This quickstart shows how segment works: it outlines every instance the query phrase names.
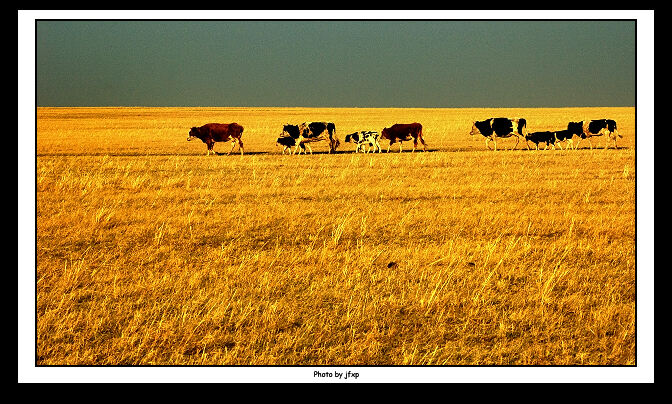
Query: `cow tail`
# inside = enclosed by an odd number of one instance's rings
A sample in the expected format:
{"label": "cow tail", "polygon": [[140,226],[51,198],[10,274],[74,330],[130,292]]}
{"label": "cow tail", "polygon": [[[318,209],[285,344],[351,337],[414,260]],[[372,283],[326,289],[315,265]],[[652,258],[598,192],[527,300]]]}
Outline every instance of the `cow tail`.
{"label": "cow tail", "polygon": [[425,143],[424,137],[422,131],[423,130],[422,125],[420,128],[419,135],[421,142],[424,145],[422,146],[426,146],[426,141]]}
{"label": "cow tail", "polygon": [[330,148],[330,152],[335,152],[337,147],[341,144],[340,143],[336,135],[336,128],[334,124],[332,123],[328,123],[327,126],[327,130],[329,133],[331,145]]}

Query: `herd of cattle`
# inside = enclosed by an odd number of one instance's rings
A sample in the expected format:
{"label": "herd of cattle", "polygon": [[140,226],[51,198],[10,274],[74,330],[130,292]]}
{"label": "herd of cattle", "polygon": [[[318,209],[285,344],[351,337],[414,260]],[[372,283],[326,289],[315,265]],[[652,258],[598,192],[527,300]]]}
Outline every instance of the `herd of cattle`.
{"label": "herd of cattle", "polygon": [[[605,148],[607,148],[611,139],[617,149],[617,138],[623,138],[618,132],[615,121],[611,119],[603,119],[575,122],[569,122],[566,129],[554,131],[527,132],[527,121],[523,118],[491,118],[473,123],[470,135],[482,135],[489,150],[491,141],[497,151],[497,138],[516,137],[515,150],[521,138],[525,141],[529,151],[531,141],[539,151],[539,144],[545,144],[544,150],[551,146],[554,150],[556,145],[561,149],[564,141],[566,149],[576,149],[581,139],[588,139],[592,150],[592,137],[605,136],[607,141]],[[426,151],[426,144],[422,132],[422,126],[419,122],[408,124],[397,124],[384,128],[381,132],[366,130],[355,132],[345,136],[345,142],[355,144],[355,152],[382,152],[380,142],[389,140],[388,153],[393,143],[399,143],[399,151],[402,152],[402,142],[413,140],[413,152],[418,148],[418,142],[422,143],[423,151]],[[285,125],[275,144],[283,147],[282,153],[299,154],[306,152],[306,146],[312,155],[311,142],[327,141],[330,153],[334,153],[340,144],[336,134],[335,124],[331,122],[311,122],[298,125]],[[238,143],[240,154],[244,154],[242,135],[244,128],[236,123],[224,124],[211,123],[198,127],[192,127],[187,138],[188,141],[195,137],[207,144],[207,155],[214,152],[213,147],[216,142],[232,141],[231,154]]]}

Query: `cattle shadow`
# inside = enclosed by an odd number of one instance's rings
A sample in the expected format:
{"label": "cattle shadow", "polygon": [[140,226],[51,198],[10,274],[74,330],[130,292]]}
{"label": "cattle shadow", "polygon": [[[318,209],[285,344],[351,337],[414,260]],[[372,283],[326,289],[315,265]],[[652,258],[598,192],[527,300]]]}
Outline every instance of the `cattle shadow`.
{"label": "cattle shadow", "polygon": [[[366,153],[362,152],[357,152],[353,149],[354,150],[348,150],[336,151],[336,154],[393,154],[398,154],[399,150],[391,149],[388,153],[386,148],[378,152],[370,152]],[[433,152],[446,151],[439,148],[428,148],[424,151],[421,149],[416,149],[414,153]],[[404,149],[401,153],[412,153],[412,149]],[[328,152],[324,152],[322,153],[328,154]]]}
{"label": "cattle shadow", "polygon": [[[271,152],[265,151],[253,151],[249,152],[245,151],[243,155],[265,155],[272,154]],[[222,156],[232,156],[236,155],[241,156],[240,152],[235,152],[231,153],[225,152],[218,152],[214,151],[215,155]],[[189,155],[193,155],[195,154],[191,154]]]}
{"label": "cattle shadow", "polygon": [[[179,156],[206,157],[206,153],[200,153],[186,152],[182,153],[168,152],[118,152],[114,153],[102,152],[77,153],[71,152],[42,152],[40,153],[35,153],[35,157],[81,157],[85,156],[100,157],[104,156],[115,157],[160,157]],[[454,153],[479,151],[494,152],[494,150],[469,146],[465,147],[455,146],[457,147],[447,147],[429,148],[425,151],[420,149],[413,152],[410,150],[404,150],[400,153],[430,153],[441,152]],[[330,153],[327,151],[315,151],[311,154],[318,155],[326,155],[330,154],[341,155],[349,155],[362,154],[366,155],[389,154],[398,154],[401,152],[391,149],[389,153],[385,150],[378,152],[363,153],[352,150],[340,150]],[[507,149],[499,149],[495,152],[526,151],[524,152],[563,152],[568,150],[566,149],[553,148],[535,150],[535,148],[528,149],[524,147],[513,150]],[[243,156],[271,155],[284,156],[280,151],[246,151]],[[630,146],[619,146],[618,149],[599,147],[593,147],[593,150],[630,150],[634,148]],[[218,156],[229,156],[231,157],[242,156],[238,153],[214,152]],[[592,150],[587,146],[576,149],[571,149],[568,151],[583,150]],[[289,157],[291,154],[284,153]]]}

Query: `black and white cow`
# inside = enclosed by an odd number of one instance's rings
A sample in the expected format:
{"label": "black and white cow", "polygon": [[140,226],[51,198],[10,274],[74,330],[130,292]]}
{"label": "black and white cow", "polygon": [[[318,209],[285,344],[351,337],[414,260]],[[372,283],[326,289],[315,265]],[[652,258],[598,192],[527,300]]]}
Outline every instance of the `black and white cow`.
{"label": "black and white cow", "polygon": [[360,131],[349,134],[345,136],[345,142],[350,142],[356,144],[355,153],[359,152],[360,147],[364,153],[368,153],[372,148],[374,153],[377,150],[380,154],[381,149],[379,142],[378,143],[379,133],[375,131]]}
{"label": "black and white cow", "polygon": [[555,151],[555,144],[556,140],[555,133],[550,131],[542,131],[540,132],[533,132],[525,134],[525,141],[529,151],[530,147],[528,141],[532,141],[535,145],[535,149],[539,151],[539,143],[545,143],[544,151],[546,150],[550,144]]}
{"label": "black and white cow", "polygon": [[581,129],[577,134],[576,130],[564,129],[566,130],[559,130],[554,132],[555,137],[555,141],[558,147],[562,148],[561,142],[566,142],[566,149],[576,149],[577,144],[574,143],[574,137],[577,136],[580,140]]}
{"label": "black and white cow", "polygon": [[[296,145],[296,140],[290,136],[281,136],[283,137],[278,137],[276,141],[276,145],[280,145],[283,146],[282,154],[284,155],[285,151],[289,151],[288,154],[291,154],[291,147]],[[303,152],[305,153],[305,149],[306,145],[305,144],[301,144],[300,146]],[[299,151],[300,155],[301,151]],[[312,149],[311,152],[312,154]]]}
{"label": "black and white cow", "polygon": [[470,135],[480,134],[486,138],[485,142],[488,149],[490,149],[489,144],[490,140],[494,142],[494,150],[497,150],[496,138],[507,138],[511,136],[516,136],[516,143],[512,149],[516,148],[520,139],[525,139],[526,127],[526,120],[523,118],[490,118],[482,121],[477,121],[473,123]]}
{"label": "black and white cow", "polygon": [[[305,143],[327,140],[329,145],[329,153],[334,153],[340,142],[336,136],[335,130],[336,132],[335,124],[331,122],[305,122],[299,125],[290,125],[288,124],[283,126],[283,134],[286,133],[290,136],[295,139],[296,145],[293,154]],[[309,147],[311,154],[313,150]]]}
{"label": "black and white cow", "polygon": [[567,129],[575,133],[579,133],[580,139],[588,139],[592,150],[593,147],[591,138],[594,137],[606,135],[605,149],[608,148],[609,140],[614,140],[614,148],[618,148],[617,143],[617,138],[623,138],[618,131],[616,121],[611,119],[599,119],[590,121],[570,122]]}

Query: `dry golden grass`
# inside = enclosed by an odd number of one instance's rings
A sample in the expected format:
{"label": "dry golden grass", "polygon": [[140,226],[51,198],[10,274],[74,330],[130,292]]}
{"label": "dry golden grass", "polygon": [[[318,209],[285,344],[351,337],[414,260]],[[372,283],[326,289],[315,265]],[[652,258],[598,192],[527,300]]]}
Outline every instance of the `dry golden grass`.
{"label": "dry golden grass", "polygon": [[[36,156],[36,364],[43,365],[131,364],[152,365],[635,365],[635,108],[489,109],[128,108],[37,108]],[[567,121],[608,117],[618,120],[622,149],[585,149],[574,151],[486,151],[484,141],[468,136],[472,120],[495,116],[525,116],[530,131],[565,128]],[[325,142],[312,144],[315,155],[283,156],[274,144],[283,124],[313,120],[334,121],[339,137],[357,130],[379,130],[396,122],[422,122],[430,153],[405,153],[353,154],[353,145],[342,143],[338,154],[328,154]],[[245,154],[205,156],[206,146],[199,141],[185,141],[190,127],[212,122],[234,122],[244,125]],[[231,144],[218,143],[214,150],[228,153]]]}

